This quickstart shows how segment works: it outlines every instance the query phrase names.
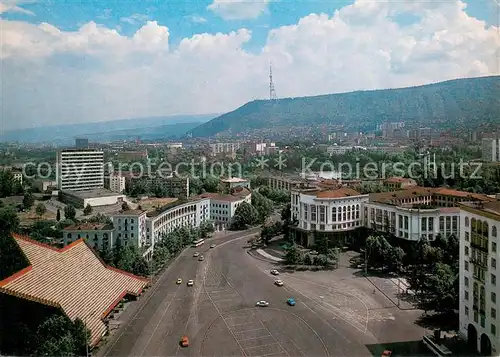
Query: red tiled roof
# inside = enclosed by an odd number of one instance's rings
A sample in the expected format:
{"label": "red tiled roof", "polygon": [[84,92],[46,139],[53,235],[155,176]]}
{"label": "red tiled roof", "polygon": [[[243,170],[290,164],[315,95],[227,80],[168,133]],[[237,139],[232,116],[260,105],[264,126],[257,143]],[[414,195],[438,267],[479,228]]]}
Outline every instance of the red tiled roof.
{"label": "red tiled roof", "polygon": [[317,198],[340,198],[353,196],[357,196],[361,195],[359,192],[353,189],[347,187],[343,187],[335,190],[330,190],[320,191],[315,194]]}
{"label": "red tiled roof", "polygon": [[29,266],[0,282],[0,292],[62,309],[70,319],[80,318],[91,331],[91,344],[95,345],[107,330],[103,319],[126,294],[139,295],[149,280],[105,265],[82,239],[76,241],[61,249],[55,248],[19,235],[14,234],[14,239],[29,261]]}

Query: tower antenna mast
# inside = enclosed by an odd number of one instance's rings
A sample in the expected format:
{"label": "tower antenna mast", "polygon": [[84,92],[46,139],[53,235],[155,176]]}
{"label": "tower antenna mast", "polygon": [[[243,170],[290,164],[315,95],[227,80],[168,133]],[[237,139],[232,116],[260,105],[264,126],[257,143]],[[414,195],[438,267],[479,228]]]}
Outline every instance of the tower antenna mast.
{"label": "tower antenna mast", "polygon": [[275,89],[273,81],[272,70],[272,63],[270,63],[269,70],[269,100],[272,101],[278,101],[277,95]]}

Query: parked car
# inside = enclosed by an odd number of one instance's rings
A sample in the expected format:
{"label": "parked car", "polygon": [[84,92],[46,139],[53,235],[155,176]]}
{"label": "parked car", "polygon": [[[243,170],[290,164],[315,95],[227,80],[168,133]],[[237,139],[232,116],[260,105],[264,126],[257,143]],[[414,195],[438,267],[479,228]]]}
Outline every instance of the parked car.
{"label": "parked car", "polygon": [[202,256],[201,255],[198,259],[198,261],[204,261],[204,257]]}
{"label": "parked car", "polygon": [[256,304],[256,306],[262,307],[266,307],[269,306],[269,302],[268,302],[264,300],[260,300],[262,301],[258,301]]}
{"label": "parked car", "polygon": [[209,247],[211,248],[215,248],[216,246],[217,245],[213,244]]}
{"label": "parked car", "polygon": [[295,299],[291,297],[292,298],[288,298],[287,300],[287,304],[290,306],[295,306],[296,304],[296,303]]}
{"label": "parked car", "polygon": [[194,281],[193,280],[189,280],[187,283],[187,286],[193,286],[194,285]]}
{"label": "parked car", "polygon": [[272,269],[270,273],[273,275],[279,275],[279,273],[276,269]]}
{"label": "parked car", "polygon": [[180,278],[178,278],[176,282],[178,284],[182,284],[182,279]]}
{"label": "parked car", "polygon": [[193,255],[193,257],[198,257],[200,254],[197,252],[196,251]]}
{"label": "parked car", "polygon": [[275,285],[279,286],[283,286],[284,285],[282,281],[280,280],[276,280],[275,283]]}

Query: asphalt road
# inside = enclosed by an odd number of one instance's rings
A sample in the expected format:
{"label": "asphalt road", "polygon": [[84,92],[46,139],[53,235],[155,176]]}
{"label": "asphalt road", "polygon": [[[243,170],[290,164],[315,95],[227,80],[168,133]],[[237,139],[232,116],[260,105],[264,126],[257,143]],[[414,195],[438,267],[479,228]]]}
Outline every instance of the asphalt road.
{"label": "asphalt road", "polygon": [[[135,316],[121,327],[99,354],[109,356],[244,356],[252,357],[275,356],[370,356],[365,344],[373,341],[367,340],[356,326],[341,319],[334,319],[313,299],[290,286],[278,287],[273,284],[275,278],[269,274],[270,264],[254,259],[246,253],[246,241],[258,231],[254,230],[211,239],[201,247],[187,249],[167,270],[154,287],[155,291]],[[189,348],[180,348],[179,342],[182,335],[187,335],[190,340]],[[292,296],[298,301],[295,307],[286,306],[286,299]],[[201,262],[192,256],[195,250],[205,255],[205,261]],[[268,300],[270,307],[254,307],[258,300]],[[190,279],[196,280],[194,287],[187,287],[186,282]],[[183,278],[183,284],[176,285],[177,278]],[[209,249],[211,243],[217,244],[217,248]]]}

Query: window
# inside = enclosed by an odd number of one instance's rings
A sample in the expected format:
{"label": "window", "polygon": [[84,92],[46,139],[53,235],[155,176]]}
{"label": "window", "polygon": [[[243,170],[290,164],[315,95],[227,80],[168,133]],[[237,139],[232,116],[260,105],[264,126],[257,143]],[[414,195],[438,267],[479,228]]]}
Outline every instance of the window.
{"label": "window", "polygon": [[469,300],[469,293],[470,292],[466,291],[464,293],[464,298],[465,300]]}
{"label": "window", "polygon": [[491,274],[491,283],[492,285],[496,285],[496,276],[493,274]]}
{"label": "window", "polygon": [[464,262],[464,267],[465,271],[469,271],[469,262],[467,261]]}
{"label": "window", "polygon": [[496,242],[492,242],[492,252],[496,252],[497,250],[497,246]]}
{"label": "window", "polygon": [[495,258],[491,258],[491,264],[492,268],[496,268],[496,259]]}
{"label": "window", "polygon": [[468,316],[469,314],[469,309],[466,305],[465,307],[465,315]]}
{"label": "window", "polygon": [[497,237],[497,230],[496,226],[492,226],[492,237]]}
{"label": "window", "polygon": [[465,255],[468,256],[469,254],[469,249],[466,245],[465,247]]}
{"label": "window", "polygon": [[492,319],[496,319],[496,310],[495,308],[491,308],[491,317]]}
{"label": "window", "polygon": [[469,232],[465,232],[465,241],[467,241],[468,242],[470,238],[469,236]]}
{"label": "window", "polygon": [[320,230],[324,231],[325,229],[325,225],[324,224],[320,224],[320,226],[319,230]]}
{"label": "window", "polygon": [[491,331],[492,335],[496,335],[496,325],[492,324],[491,325]]}
{"label": "window", "polygon": [[465,217],[465,227],[469,227],[469,218],[467,217]]}
{"label": "window", "polygon": [[491,292],[491,301],[494,303],[496,303],[496,294],[495,292]]}
{"label": "window", "polygon": [[481,315],[481,320],[480,324],[482,328],[483,327],[484,329],[485,325],[485,317]]}

